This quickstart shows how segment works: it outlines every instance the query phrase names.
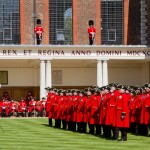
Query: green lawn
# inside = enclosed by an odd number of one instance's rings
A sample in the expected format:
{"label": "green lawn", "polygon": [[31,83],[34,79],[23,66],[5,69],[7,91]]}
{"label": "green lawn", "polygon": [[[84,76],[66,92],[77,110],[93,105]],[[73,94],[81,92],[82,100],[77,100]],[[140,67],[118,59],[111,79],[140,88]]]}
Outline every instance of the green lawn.
{"label": "green lawn", "polygon": [[4,133],[0,127],[0,150],[104,150],[150,150],[150,137],[135,136],[130,134],[128,136],[128,141],[126,142],[120,142],[116,141],[108,140],[102,138],[87,134],[74,133],[74,132],[57,129],[50,127],[47,126],[48,123],[47,118],[21,118],[11,119],[7,118],[9,119],[0,119],[0,124],[4,131]]}

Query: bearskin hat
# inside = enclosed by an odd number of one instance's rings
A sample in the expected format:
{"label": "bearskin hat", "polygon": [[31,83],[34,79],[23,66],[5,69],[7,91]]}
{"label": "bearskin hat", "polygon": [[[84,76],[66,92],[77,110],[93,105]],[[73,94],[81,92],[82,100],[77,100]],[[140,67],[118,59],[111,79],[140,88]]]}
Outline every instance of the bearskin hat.
{"label": "bearskin hat", "polygon": [[37,24],[41,24],[41,20],[39,19],[37,19]]}
{"label": "bearskin hat", "polygon": [[94,25],[94,21],[93,20],[89,20],[89,26],[92,25]]}

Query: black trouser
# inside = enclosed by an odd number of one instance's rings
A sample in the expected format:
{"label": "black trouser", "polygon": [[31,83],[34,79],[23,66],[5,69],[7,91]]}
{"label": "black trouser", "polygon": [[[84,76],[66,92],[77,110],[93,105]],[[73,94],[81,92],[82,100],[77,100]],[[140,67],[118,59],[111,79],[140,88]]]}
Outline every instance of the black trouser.
{"label": "black trouser", "polygon": [[148,125],[142,124],[138,124],[138,133],[139,135],[148,136]]}
{"label": "black trouser", "polygon": [[94,134],[94,124],[89,124],[89,134]]}
{"label": "black trouser", "polygon": [[120,129],[121,133],[121,141],[127,141],[127,129],[126,128],[122,128]]}
{"label": "black trouser", "polygon": [[130,132],[134,134],[137,133],[137,127],[136,123],[130,123]]}
{"label": "black trouser", "polygon": [[56,128],[60,128],[61,126],[61,120],[59,119],[55,119],[55,126]]}
{"label": "black trouser", "polygon": [[76,131],[76,122],[72,122],[72,131]]}
{"label": "black trouser", "polygon": [[82,122],[81,124],[83,133],[86,133],[87,129],[87,123],[86,122]]}
{"label": "black trouser", "polygon": [[98,125],[97,123],[96,128],[96,135],[101,135],[101,125]]}
{"label": "black trouser", "polygon": [[52,118],[49,118],[49,126],[52,126]]}
{"label": "black trouser", "polygon": [[113,133],[114,132],[113,138],[114,136],[114,139],[118,140],[119,134],[119,128],[115,127],[114,127],[113,131],[114,129]]}
{"label": "black trouser", "polygon": [[62,120],[62,125],[63,127],[61,128],[66,129],[67,126],[66,121],[67,120]]}
{"label": "black trouser", "polygon": [[82,123],[81,122],[77,122],[77,132],[81,132],[82,130]]}
{"label": "black trouser", "polygon": [[94,38],[89,38],[89,45],[93,45],[94,43]]}
{"label": "black trouser", "polygon": [[78,122],[77,125],[77,132],[87,133],[86,132],[86,123],[84,122]]}
{"label": "black trouser", "polygon": [[107,138],[111,138],[111,126],[105,125],[103,125],[103,136]]}
{"label": "black trouser", "polygon": [[68,130],[72,130],[72,122],[70,121],[68,121]]}
{"label": "black trouser", "polygon": [[6,109],[2,108],[1,118],[2,117],[6,117]]}
{"label": "black trouser", "polygon": [[41,37],[36,37],[37,46],[38,44],[39,46],[42,42],[42,37],[40,38]]}

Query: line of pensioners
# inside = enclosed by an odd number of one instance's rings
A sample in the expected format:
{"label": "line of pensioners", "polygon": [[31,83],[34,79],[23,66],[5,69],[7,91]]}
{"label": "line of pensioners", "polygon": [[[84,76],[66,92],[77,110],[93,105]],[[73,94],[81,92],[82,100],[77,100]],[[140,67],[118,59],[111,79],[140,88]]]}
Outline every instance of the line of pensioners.
{"label": "line of pensioners", "polygon": [[[141,87],[139,86],[131,87],[123,85],[119,85],[116,83],[112,83],[108,85],[100,88],[96,87],[87,88],[83,90],[79,90],[75,89],[71,90],[60,90],[53,88],[46,88],[48,94],[47,98],[46,109],[46,113],[49,119],[49,126],[52,126],[52,119],[55,119],[55,128],[61,128],[61,123],[63,129],[66,129],[83,133],[87,133],[87,125],[88,123],[89,133],[91,134],[95,134],[103,136],[107,138],[123,141],[127,141],[127,134],[129,130],[135,134],[143,135],[148,136],[148,128],[150,124],[150,84],[146,84]],[[121,139],[118,139],[119,131],[121,131]]]}
{"label": "line of pensioners", "polygon": [[46,116],[45,108],[46,104],[46,98],[43,97],[40,101],[36,101],[35,97],[33,97],[33,95],[31,91],[28,91],[26,98],[20,98],[20,100],[19,101],[15,101],[12,97],[11,99],[7,91],[6,90],[3,94],[3,95],[0,102],[0,116],[3,117],[12,117],[10,116],[17,117],[21,116],[24,117],[29,117],[33,116],[35,117],[39,116],[43,117]]}

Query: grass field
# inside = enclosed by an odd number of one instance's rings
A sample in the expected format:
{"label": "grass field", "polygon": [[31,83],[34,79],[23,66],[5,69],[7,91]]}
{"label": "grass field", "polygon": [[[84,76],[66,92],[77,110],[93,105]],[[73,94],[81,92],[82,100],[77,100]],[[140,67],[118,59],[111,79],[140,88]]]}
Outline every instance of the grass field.
{"label": "grass field", "polygon": [[[47,118],[16,118],[12,119],[0,119],[0,126],[2,129],[0,128],[0,150],[104,150],[150,150],[150,137],[135,136],[130,134],[128,134],[128,141],[126,142],[122,142],[110,140],[107,140],[93,135],[76,133],[76,132],[67,131],[47,126],[48,123]],[[4,132],[2,131],[3,128]]]}

